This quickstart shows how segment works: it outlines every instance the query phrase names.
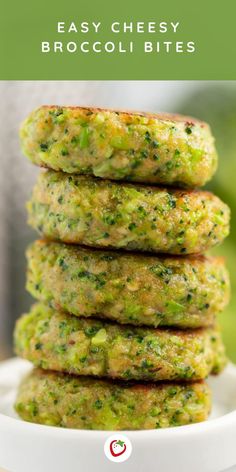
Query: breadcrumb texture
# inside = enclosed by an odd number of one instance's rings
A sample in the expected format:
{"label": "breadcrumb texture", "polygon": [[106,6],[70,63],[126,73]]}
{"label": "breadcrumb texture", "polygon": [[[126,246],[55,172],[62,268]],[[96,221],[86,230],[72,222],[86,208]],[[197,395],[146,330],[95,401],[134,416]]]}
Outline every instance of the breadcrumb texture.
{"label": "breadcrumb texture", "polygon": [[208,256],[188,257],[177,257],[155,256],[131,253],[104,251],[40,240],[35,242],[28,248],[27,255],[28,262],[27,279],[27,288],[33,297],[48,304],[55,309],[67,312],[79,316],[89,317],[94,316],[101,318],[113,320],[123,324],[155,326],[173,326],[183,328],[196,328],[212,325],[216,314],[224,309],[229,299],[229,276],[222,258]]}
{"label": "breadcrumb texture", "polygon": [[219,243],[229,234],[230,209],[219,198],[208,192],[196,191],[177,190],[111,182],[103,180],[51,171],[45,171],[40,174],[34,189],[31,200],[28,204],[29,224],[45,236],[50,239],[96,247],[169,253],[182,255],[202,252]]}
{"label": "breadcrumb texture", "polygon": [[17,321],[15,333],[15,341],[16,353],[21,357],[33,362],[37,367],[79,375],[88,375],[116,379],[153,381],[166,380],[196,380],[203,379],[211,373],[218,373],[224,368],[226,361],[225,352],[220,333],[217,328],[204,329],[183,331],[183,330],[154,329],[109,323],[94,319],[85,319],[55,311],[42,304],[35,304],[30,312]]}
{"label": "breadcrumb texture", "polygon": [[103,178],[150,183],[158,183],[191,187],[204,185],[213,175],[217,166],[217,155],[210,127],[205,123],[192,118],[179,115],[107,110],[106,109],[73,107],[42,106],[30,114],[21,127],[20,135],[23,152],[37,165],[50,168],[54,170],[95,176]]}
{"label": "breadcrumb texture", "polygon": [[96,430],[131,430],[156,429],[189,424],[206,420],[211,408],[211,392],[206,383],[202,382],[181,385],[173,383],[163,384],[139,384],[111,382],[84,377],[76,377],[35,369],[28,377],[23,380],[18,393],[15,405],[15,410],[23,420],[46,425],[70,428]]}

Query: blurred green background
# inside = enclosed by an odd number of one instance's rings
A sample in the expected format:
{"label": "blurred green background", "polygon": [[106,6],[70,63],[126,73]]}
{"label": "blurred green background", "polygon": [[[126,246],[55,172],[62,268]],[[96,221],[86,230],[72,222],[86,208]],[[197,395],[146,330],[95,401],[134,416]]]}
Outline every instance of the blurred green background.
{"label": "blurred green background", "polygon": [[227,265],[230,272],[231,280],[231,288],[232,292],[230,305],[220,316],[220,320],[223,330],[224,340],[226,344],[229,357],[236,363],[236,253],[235,249],[236,243],[236,82],[227,82],[219,85],[212,82],[200,89],[193,92],[179,107],[179,112],[189,114],[210,123],[214,135],[216,139],[216,144],[219,156],[219,164],[217,172],[213,179],[206,187],[212,191],[225,201],[231,207],[231,233],[223,245],[211,252],[225,256]]}

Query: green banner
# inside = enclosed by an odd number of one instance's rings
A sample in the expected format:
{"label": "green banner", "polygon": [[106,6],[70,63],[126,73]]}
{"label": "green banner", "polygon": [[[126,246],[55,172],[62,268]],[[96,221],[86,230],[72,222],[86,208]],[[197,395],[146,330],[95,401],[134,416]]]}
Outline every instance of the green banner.
{"label": "green banner", "polygon": [[0,21],[0,45],[1,67],[0,79],[5,80],[135,80],[195,80],[199,79],[212,80],[236,80],[235,43],[236,31],[235,27],[236,9],[236,0],[221,2],[214,0],[199,0],[194,2],[189,0],[167,0],[163,1],[153,0],[119,0],[115,2],[111,0],[88,1],[82,0],[41,0],[37,3],[30,0],[22,0],[18,2],[2,3],[2,11]]}

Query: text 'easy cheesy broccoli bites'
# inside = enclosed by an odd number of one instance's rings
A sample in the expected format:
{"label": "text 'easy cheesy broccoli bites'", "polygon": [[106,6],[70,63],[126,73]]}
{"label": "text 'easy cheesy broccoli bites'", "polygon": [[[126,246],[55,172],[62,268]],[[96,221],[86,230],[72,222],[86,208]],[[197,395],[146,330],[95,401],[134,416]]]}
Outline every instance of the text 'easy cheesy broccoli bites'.
{"label": "text 'easy cheesy broccoli bites'", "polygon": [[23,124],[20,133],[23,152],[37,165],[47,167],[57,171],[90,175],[111,179],[184,186],[200,186],[210,179],[216,170],[217,158],[214,142],[209,126],[205,123],[195,119],[178,115],[115,111],[92,108],[70,107],[42,106],[30,114]]}

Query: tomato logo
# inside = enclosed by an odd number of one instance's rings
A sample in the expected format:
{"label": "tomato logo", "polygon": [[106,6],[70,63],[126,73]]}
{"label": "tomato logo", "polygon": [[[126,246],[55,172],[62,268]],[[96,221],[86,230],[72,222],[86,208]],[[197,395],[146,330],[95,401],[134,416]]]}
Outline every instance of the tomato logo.
{"label": "tomato logo", "polygon": [[118,434],[112,436],[107,439],[104,446],[104,451],[107,458],[113,462],[123,462],[127,460],[130,456],[132,451],[132,446],[130,440],[125,436],[118,433]]}

